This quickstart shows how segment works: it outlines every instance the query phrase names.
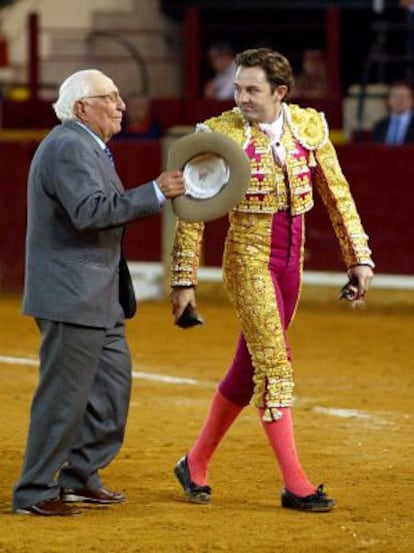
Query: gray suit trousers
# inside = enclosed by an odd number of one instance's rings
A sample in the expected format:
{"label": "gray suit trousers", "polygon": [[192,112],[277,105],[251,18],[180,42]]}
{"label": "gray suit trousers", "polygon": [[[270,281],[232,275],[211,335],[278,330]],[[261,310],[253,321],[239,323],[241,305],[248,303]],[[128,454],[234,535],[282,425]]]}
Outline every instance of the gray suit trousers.
{"label": "gray suit trousers", "polygon": [[40,377],[38,387],[33,398],[29,431],[21,479],[14,487],[13,509],[23,508],[51,498],[58,497],[60,486],[79,488],[96,488],[102,485],[97,471],[108,464],[118,452],[123,442],[131,388],[131,359],[125,336],[125,329],[122,320],[110,329],[96,328],[37,319],[42,338],[40,353]]}

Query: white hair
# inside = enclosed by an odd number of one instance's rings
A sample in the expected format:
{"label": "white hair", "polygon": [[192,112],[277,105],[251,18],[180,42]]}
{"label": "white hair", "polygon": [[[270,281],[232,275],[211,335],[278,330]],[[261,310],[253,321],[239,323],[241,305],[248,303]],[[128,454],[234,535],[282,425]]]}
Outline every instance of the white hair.
{"label": "white hair", "polygon": [[77,101],[90,95],[94,94],[96,81],[103,78],[110,80],[105,74],[98,70],[94,69],[79,70],[67,77],[60,87],[57,101],[53,104],[53,108],[59,120],[63,122],[76,119],[76,116],[73,110],[74,105]]}

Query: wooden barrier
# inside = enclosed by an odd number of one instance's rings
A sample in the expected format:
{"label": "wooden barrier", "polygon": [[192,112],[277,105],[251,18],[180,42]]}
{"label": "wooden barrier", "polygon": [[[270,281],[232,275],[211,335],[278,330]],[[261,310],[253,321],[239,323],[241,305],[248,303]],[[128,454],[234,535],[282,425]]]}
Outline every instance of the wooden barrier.
{"label": "wooden barrier", "polygon": [[[412,215],[414,211],[413,195],[411,191],[414,177],[414,166],[411,162],[414,155],[414,146],[391,147],[369,144],[349,144],[336,147],[343,171],[350,183],[351,189],[366,231],[370,237],[377,273],[414,275],[414,233],[412,229]],[[331,271],[343,270],[342,257],[325,208],[315,192],[315,208],[306,216],[306,230],[305,267],[310,270]],[[223,219],[208,224],[206,231],[205,250],[205,265],[221,265],[222,245],[227,227],[227,219]]]}
{"label": "wooden barrier", "polygon": [[[389,147],[369,144],[350,144],[336,147],[345,174],[349,181],[365,227],[369,234],[378,273],[405,274],[414,274],[414,235],[412,229],[414,166],[414,146]],[[2,169],[0,177],[0,291],[20,291],[23,283],[25,222],[26,204],[26,181],[29,165],[37,144],[35,140],[0,141],[0,162]],[[124,142],[120,140],[112,143],[111,147],[115,155],[118,171],[127,188],[146,182],[158,176],[162,168],[162,141]],[[343,270],[341,255],[327,216],[320,200],[316,197],[316,205],[307,217],[306,268],[310,270],[330,271]],[[161,216],[155,216],[129,225],[126,241],[126,252],[129,259],[140,261],[161,261]],[[224,218],[207,225],[204,244],[204,257],[206,265],[215,266],[220,265],[227,222]]]}

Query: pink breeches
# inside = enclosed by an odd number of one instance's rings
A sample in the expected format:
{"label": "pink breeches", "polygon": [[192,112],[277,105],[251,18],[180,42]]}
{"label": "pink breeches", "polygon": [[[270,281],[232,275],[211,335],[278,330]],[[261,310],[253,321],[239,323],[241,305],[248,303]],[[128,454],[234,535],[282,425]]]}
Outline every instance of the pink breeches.
{"label": "pink breeches", "polygon": [[[267,305],[266,309],[274,309],[282,327],[285,351],[283,353],[290,363],[291,355],[286,335],[286,331],[294,316],[301,285],[303,238],[303,216],[291,216],[287,211],[275,213],[270,222],[270,245],[266,251],[267,261],[263,263],[263,271],[269,271],[274,290],[274,297],[270,299],[271,306]],[[254,390],[254,377],[255,369],[250,352],[254,346],[266,348],[266,344],[255,345],[246,343],[245,334],[242,330],[233,361],[227,373],[219,384],[219,389],[223,396],[242,407],[250,403]],[[237,294],[237,277],[235,277],[236,284],[232,284],[232,295]],[[250,328],[252,324],[251,318],[255,316],[251,309],[248,314]],[[246,290],[242,288],[243,284],[240,284],[240,293],[246,294]],[[257,317],[257,324],[263,324],[263,318]],[[257,293],[253,288],[247,292],[253,295]],[[226,264],[230,268],[232,259],[227,259]],[[256,237],[251,238],[254,245]],[[259,296],[256,303],[260,303]],[[239,319],[243,317],[238,313]],[[230,246],[229,251],[233,251]]]}

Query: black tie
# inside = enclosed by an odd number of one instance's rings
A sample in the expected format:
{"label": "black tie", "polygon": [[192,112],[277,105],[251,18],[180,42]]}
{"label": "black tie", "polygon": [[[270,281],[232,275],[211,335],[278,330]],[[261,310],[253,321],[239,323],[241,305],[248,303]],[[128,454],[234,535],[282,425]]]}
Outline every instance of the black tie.
{"label": "black tie", "polygon": [[105,145],[104,151],[108,158],[110,162],[113,166],[115,165],[114,160],[113,154],[112,153],[110,149],[106,146]]}

